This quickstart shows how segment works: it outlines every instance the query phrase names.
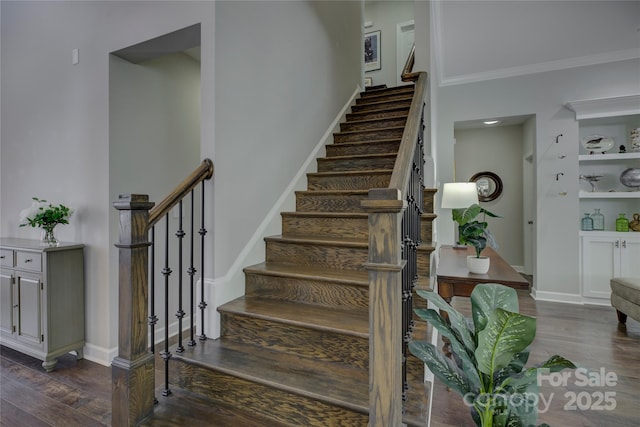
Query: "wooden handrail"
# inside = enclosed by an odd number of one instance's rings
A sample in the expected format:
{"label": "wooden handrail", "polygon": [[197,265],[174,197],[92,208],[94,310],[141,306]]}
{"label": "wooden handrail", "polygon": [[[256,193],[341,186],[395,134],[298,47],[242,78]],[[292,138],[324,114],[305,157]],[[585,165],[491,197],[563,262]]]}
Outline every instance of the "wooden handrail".
{"label": "wooden handrail", "polygon": [[194,188],[202,181],[209,179],[213,176],[214,168],[213,162],[206,157],[198,168],[197,168],[186,178],[165,198],[149,211],[149,228],[154,225]]}
{"label": "wooden handrail", "polygon": [[410,53],[403,68],[401,75],[401,80],[404,82],[415,81],[418,79],[419,73],[417,72],[412,72],[415,61],[415,43],[411,49]]}

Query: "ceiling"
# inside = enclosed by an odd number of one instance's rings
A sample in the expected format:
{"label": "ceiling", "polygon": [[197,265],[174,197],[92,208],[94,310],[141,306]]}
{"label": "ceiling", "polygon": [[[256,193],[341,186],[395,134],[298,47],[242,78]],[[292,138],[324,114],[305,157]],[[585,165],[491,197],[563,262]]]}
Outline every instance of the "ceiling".
{"label": "ceiling", "polygon": [[595,1],[569,0],[519,0],[505,1],[471,0],[453,1],[448,0],[432,2],[434,46],[440,86],[478,81],[636,58],[640,58],[640,1],[599,0]]}

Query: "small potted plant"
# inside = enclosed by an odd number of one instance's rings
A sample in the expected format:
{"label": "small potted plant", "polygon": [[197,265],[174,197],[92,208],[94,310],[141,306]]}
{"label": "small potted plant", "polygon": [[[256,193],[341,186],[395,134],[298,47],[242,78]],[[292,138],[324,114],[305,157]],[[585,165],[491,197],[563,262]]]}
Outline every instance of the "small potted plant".
{"label": "small potted plant", "polygon": [[[481,253],[487,245],[495,248],[497,245],[493,236],[488,229],[488,224],[486,221],[486,216],[493,217],[500,217],[477,204],[473,204],[467,208],[461,209],[453,209],[453,219],[458,223],[459,239],[460,244],[474,246],[476,255],[467,257],[467,265],[471,273],[480,274],[485,274],[489,271],[490,261],[489,257],[482,257]],[[483,220],[479,221],[475,219],[479,214],[483,214]]]}
{"label": "small potted plant", "polygon": [[[488,427],[536,426],[538,397],[537,382],[538,374],[577,368],[572,362],[556,354],[537,367],[525,367],[530,353],[530,345],[536,336],[536,319],[519,313],[518,295],[514,289],[498,284],[478,284],[471,293],[472,318],[468,319],[448,304],[437,292],[418,290],[418,294],[429,301],[435,309],[416,309],[415,313],[422,319],[430,323],[443,337],[448,339],[453,358],[449,358],[431,342],[415,340],[409,342],[410,352],[426,363],[432,373],[450,389],[460,394],[465,404],[470,408],[471,416],[477,426]],[[442,311],[448,314],[448,323],[441,315]]]}
{"label": "small potted plant", "polygon": [[52,246],[56,246],[59,242],[54,233],[54,228],[59,224],[69,224],[69,219],[73,213],[72,209],[64,205],[54,205],[43,199],[39,199],[33,196],[33,201],[30,207],[25,209],[20,212],[20,227],[29,226],[34,227],[38,227],[42,229],[42,243]]}

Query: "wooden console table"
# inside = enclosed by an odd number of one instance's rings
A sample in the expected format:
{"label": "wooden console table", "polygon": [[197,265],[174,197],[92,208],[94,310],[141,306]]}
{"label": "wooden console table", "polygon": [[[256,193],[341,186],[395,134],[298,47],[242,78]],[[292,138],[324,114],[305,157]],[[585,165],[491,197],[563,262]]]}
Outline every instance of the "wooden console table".
{"label": "wooden console table", "polygon": [[[497,283],[517,289],[529,290],[529,282],[489,246],[483,250],[482,255],[490,257],[490,268],[487,274],[476,274],[470,273],[466,264],[467,255],[475,255],[475,249],[470,246],[463,248],[455,248],[451,246],[442,246],[439,251],[439,260],[437,268],[437,282],[438,294],[449,304],[454,296],[470,297],[475,286],[481,283]],[[442,337],[444,343],[443,348],[445,355],[450,356],[451,352],[449,341],[446,337]],[[448,313],[441,311],[440,314],[445,321],[449,322]]]}
{"label": "wooden console table", "polygon": [[474,274],[469,272],[466,263],[467,255],[475,255],[475,249],[469,246],[463,249],[455,248],[451,246],[441,246],[439,253],[439,260],[437,268],[437,278],[438,294],[449,303],[454,296],[460,296],[469,297],[475,286],[481,283],[497,283],[517,289],[529,290],[529,282],[492,249],[488,247],[483,250],[482,255],[490,257],[490,268],[487,274]]}

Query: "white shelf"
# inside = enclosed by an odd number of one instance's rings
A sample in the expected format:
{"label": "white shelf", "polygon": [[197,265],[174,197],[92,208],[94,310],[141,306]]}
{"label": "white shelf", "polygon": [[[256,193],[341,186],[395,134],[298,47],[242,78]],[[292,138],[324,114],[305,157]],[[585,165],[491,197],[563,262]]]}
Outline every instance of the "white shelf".
{"label": "white shelf", "polygon": [[588,198],[611,199],[629,199],[640,198],[640,191],[622,192],[595,192],[579,191],[579,198],[584,199]]}
{"label": "white shelf", "polygon": [[633,236],[640,236],[640,232],[635,232],[630,230],[629,232],[617,232],[613,230],[591,231],[585,231],[582,230],[578,232],[581,237],[590,236],[620,237]]}
{"label": "white shelf", "polygon": [[621,160],[625,160],[640,159],[640,152],[632,152],[630,153],[622,153],[600,154],[587,154],[578,156],[579,161],[602,161]]}

